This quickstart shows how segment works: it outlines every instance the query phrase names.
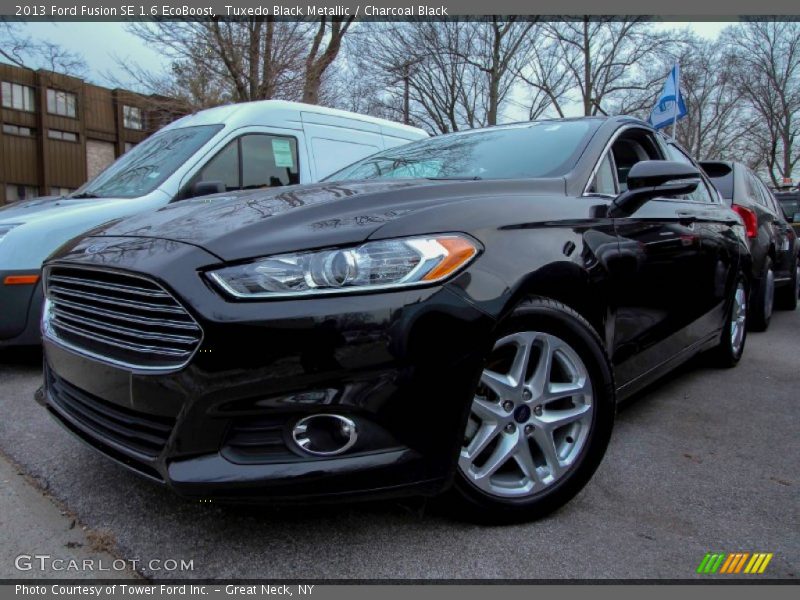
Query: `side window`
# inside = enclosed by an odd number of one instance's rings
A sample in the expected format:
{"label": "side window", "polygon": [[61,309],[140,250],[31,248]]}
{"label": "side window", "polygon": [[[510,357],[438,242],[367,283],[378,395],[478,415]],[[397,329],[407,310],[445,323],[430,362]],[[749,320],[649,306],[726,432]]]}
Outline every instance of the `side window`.
{"label": "side window", "polygon": [[767,186],[760,178],[756,176],[756,180],[758,181],[760,189],[765,198],[768,208],[777,216],[781,216],[783,213],[781,208],[778,204],[777,200],[773,194]]}
{"label": "side window", "polygon": [[755,174],[749,173],[754,188],[756,192],[756,201],[765,208],[774,213],[774,209],[768,193],[765,189],[762,183]]}
{"label": "side window", "polygon": [[659,160],[663,158],[653,135],[647,130],[634,129],[623,133],[614,143],[612,147],[613,161],[620,191],[627,191],[627,179],[631,168],[638,162],[649,160]]}
{"label": "side window", "polygon": [[757,184],[754,179],[752,175],[747,171],[744,172],[745,187],[746,193],[748,197],[751,201],[763,206],[764,204],[763,198],[760,195],[757,190]]}
{"label": "side window", "polygon": [[260,134],[248,134],[232,141],[206,164],[192,180],[192,186],[198,182],[219,181],[223,182],[227,191],[268,187],[278,187],[300,183],[297,153],[297,141],[293,138],[283,137]]}
{"label": "side window", "polygon": [[614,196],[617,194],[616,187],[616,179],[610,151],[601,162],[592,182],[587,192],[597,194],[602,194]]}
{"label": "side window", "polygon": [[[677,196],[678,198],[693,201],[710,203],[715,201],[718,197],[717,193],[712,194],[705,179],[701,173],[700,183],[695,190],[689,194]],[[670,160],[682,162],[697,167],[694,163],[686,154],[672,143],[666,145]]]}
{"label": "side window", "polygon": [[239,189],[239,150],[238,139],[231,142],[202,168],[199,174],[193,179],[193,183],[215,181],[222,181],[225,185],[226,191],[230,191]]}
{"label": "side window", "polygon": [[299,183],[299,175],[297,155],[297,144],[295,138],[288,138],[263,135],[246,135],[241,138],[242,176],[242,189],[250,189],[264,187],[277,187],[295,184]]}

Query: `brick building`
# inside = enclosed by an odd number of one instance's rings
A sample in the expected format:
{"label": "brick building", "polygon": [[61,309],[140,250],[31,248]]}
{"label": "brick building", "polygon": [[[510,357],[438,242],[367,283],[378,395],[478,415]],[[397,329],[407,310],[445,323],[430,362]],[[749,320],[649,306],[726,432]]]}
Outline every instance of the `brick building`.
{"label": "brick building", "polygon": [[119,156],[179,115],[168,108],[167,98],[144,96],[126,90],[105,88],[87,83],[80,79],[43,70],[36,71],[0,63],[0,204],[39,196],[68,193],[96,175]]}

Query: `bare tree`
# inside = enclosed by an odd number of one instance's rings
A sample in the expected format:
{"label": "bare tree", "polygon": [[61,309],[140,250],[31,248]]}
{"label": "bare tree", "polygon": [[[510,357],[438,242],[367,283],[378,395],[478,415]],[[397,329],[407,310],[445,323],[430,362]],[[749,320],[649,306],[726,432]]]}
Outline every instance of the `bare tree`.
{"label": "bare tree", "polygon": [[723,34],[723,38],[738,65],[737,74],[738,84],[751,109],[758,119],[758,126],[752,130],[751,140],[762,156],[751,162],[755,166],[762,166],[776,186],[780,184],[782,179],[791,177],[800,157],[800,146],[798,138],[800,134],[800,22],[758,19],[728,28]]}
{"label": "bare tree", "polygon": [[124,60],[117,61],[125,73],[147,91],[180,98],[192,108],[202,108],[226,102],[237,102],[275,98],[319,102],[326,71],[337,57],[344,36],[353,20],[330,19],[290,21],[276,20],[271,17],[254,17],[240,20],[215,19],[210,21],[164,21],[131,23],[127,28],[147,44],[159,50],[171,63],[167,75],[150,73]]}
{"label": "bare tree", "polygon": [[[329,22],[325,16],[321,17],[305,60],[305,78],[302,97],[304,102],[314,104],[319,103],[320,90],[324,74],[339,54],[343,38],[354,20],[353,16],[344,19],[340,17],[332,17]],[[323,41],[327,39],[323,50]]]}
{"label": "bare tree", "polygon": [[29,68],[40,68],[77,77],[86,77],[88,70],[85,60],[81,55],[67,50],[60,46],[51,42],[36,40],[26,33],[24,23],[14,22],[4,19],[0,19],[0,57],[17,66]]}
{"label": "bare tree", "polygon": [[533,62],[523,74],[525,80],[535,91],[540,109],[553,107],[560,116],[564,114],[564,104],[569,101],[578,101],[584,115],[606,114],[614,111],[614,104],[618,97],[631,91],[649,89],[653,83],[642,79],[639,65],[646,59],[651,60],[664,50],[669,37],[664,33],[655,31],[651,24],[641,18],[602,18],[586,16],[580,19],[569,19],[546,22],[536,31],[537,47]]}
{"label": "bare tree", "polygon": [[482,21],[472,22],[467,25],[468,41],[466,45],[459,45],[449,49],[452,54],[474,68],[483,78],[486,91],[482,97],[485,115],[482,125],[493,125],[498,122],[499,110],[518,78],[522,66],[528,62],[531,51],[531,41],[529,33],[537,20],[513,16],[505,17],[503,21],[499,16],[493,16],[486,22]]}

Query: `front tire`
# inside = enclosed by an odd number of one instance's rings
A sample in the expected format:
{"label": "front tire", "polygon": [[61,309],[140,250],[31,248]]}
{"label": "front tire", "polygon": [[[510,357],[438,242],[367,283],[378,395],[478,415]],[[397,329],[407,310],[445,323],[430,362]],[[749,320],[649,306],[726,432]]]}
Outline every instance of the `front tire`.
{"label": "front tire", "polygon": [[499,330],[472,403],[451,497],[460,515],[468,520],[486,523],[511,523],[539,518],[560,507],[577,494],[589,480],[600,463],[608,445],[615,413],[615,394],[611,367],[599,336],[588,322],[566,305],[544,298],[534,298],[520,304]]}

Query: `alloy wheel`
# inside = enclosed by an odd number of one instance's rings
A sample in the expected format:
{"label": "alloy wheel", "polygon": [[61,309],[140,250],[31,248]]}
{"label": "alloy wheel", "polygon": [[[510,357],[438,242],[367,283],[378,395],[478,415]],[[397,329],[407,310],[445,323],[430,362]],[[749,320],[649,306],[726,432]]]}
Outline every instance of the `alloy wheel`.
{"label": "alloy wheel", "polygon": [[459,469],[468,481],[486,493],[506,498],[517,498],[537,493],[552,485],[566,474],[579,456],[587,440],[593,419],[593,390],[588,370],[578,354],[567,342],[551,334],[526,330],[506,336],[497,341],[475,394],[459,460]]}
{"label": "alloy wheel", "polygon": [[731,348],[736,356],[741,350],[744,338],[746,323],[747,301],[746,291],[743,283],[740,281],[737,286],[734,296],[734,303],[731,313],[730,331],[731,339]]}

